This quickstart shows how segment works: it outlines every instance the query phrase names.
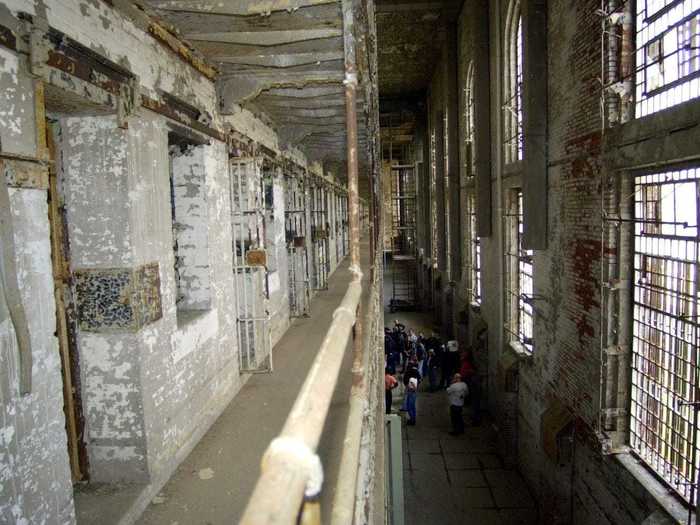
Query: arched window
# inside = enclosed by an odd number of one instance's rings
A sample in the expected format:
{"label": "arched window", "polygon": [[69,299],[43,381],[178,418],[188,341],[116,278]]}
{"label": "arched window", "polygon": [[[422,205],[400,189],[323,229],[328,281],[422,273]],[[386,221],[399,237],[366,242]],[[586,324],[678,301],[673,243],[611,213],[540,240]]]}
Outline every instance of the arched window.
{"label": "arched window", "polygon": [[467,218],[466,224],[468,236],[467,240],[466,261],[468,292],[468,296],[473,304],[481,304],[480,245],[480,240],[477,233],[476,222],[476,200],[474,180],[476,169],[474,150],[475,127],[474,112],[474,96],[475,70],[473,61],[468,64],[464,94],[465,112],[464,116],[465,136],[465,169],[467,184],[467,196],[465,209]]}
{"label": "arched window", "polygon": [[475,131],[474,108],[474,84],[475,80],[474,67],[474,63],[472,60],[468,65],[466,77],[466,84],[464,89],[465,95],[465,140],[466,146],[465,165],[467,177],[469,178],[475,176],[475,166],[474,143]]}
{"label": "arched window", "polygon": [[519,0],[514,0],[510,5],[506,22],[504,37],[504,52],[505,56],[504,73],[504,100],[503,104],[504,118],[504,159],[506,164],[523,159],[523,143],[522,126],[523,122],[522,99],[523,57],[522,19]]}

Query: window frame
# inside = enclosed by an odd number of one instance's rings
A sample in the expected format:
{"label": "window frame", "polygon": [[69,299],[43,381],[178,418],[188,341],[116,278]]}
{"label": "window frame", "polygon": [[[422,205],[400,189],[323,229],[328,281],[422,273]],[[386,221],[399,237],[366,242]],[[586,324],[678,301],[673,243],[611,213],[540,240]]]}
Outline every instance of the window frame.
{"label": "window frame", "polygon": [[507,196],[505,222],[506,245],[505,258],[506,280],[506,309],[507,317],[505,326],[508,342],[515,350],[526,355],[532,355],[535,349],[534,332],[534,251],[523,249],[522,239],[523,237],[522,188],[517,187],[507,190]]}
{"label": "window frame", "polygon": [[[665,441],[663,436],[659,437],[658,433],[652,432],[654,439],[662,443],[658,450],[646,451],[639,447],[635,446],[635,442],[643,440],[635,426],[640,425],[634,421],[643,416],[642,412],[650,410],[648,405],[645,410],[638,401],[640,394],[634,389],[642,389],[642,395],[647,394],[642,388],[635,384],[636,363],[638,359],[648,359],[635,350],[637,343],[637,316],[638,309],[652,309],[654,324],[661,318],[673,318],[674,314],[664,309],[657,309],[652,305],[647,305],[638,301],[638,292],[642,287],[641,276],[638,281],[639,268],[637,266],[638,257],[644,258],[648,257],[681,265],[680,259],[677,260],[671,257],[648,255],[641,251],[637,245],[638,239],[650,239],[650,243],[654,240],[670,245],[673,240],[683,243],[694,243],[695,245],[693,274],[695,291],[689,295],[695,298],[695,303],[690,305],[695,319],[694,323],[685,323],[694,325],[695,335],[691,336],[694,341],[686,342],[689,348],[688,355],[695,354],[687,359],[695,359],[695,364],[689,363],[690,368],[698,366],[698,354],[697,345],[700,333],[700,327],[698,323],[697,316],[700,309],[700,299],[698,298],[700,269],[700,231],[697,227],[700,217],[700,164],[691,165],[687,164],[670,164],[651,170],[634,170],[624,173],[630,180],[634,192],[633,221],[632,238],[630,245],[631,258],[633,263],[629,273],[626,277],[630,283],[630,293],[628,297],[631,307],[631,315],[630,319],[632,334],[629,345],[630,390],[626,400],[630,416],[627,431],[626,441],[630,448],[633,455],[638,458],[643,466],[647,470],[665,486],[669,488],[686,505],[697,506],[697,490],[681,487],[690,487],[687,483],[696,480],[700,461],[700,440],[696,440],[694,450],[686,450],[692,457],[682,457],[683,461],[690,464],[690,470],[685,482],[673,482],[678,475],[672,476],[661,471],[653,465],[649,457],[650,453],[662,455]],[[646,227],[647,215],[643,217],[644,222],[638,221],[640,209],[645,212],[650,211],[647,200],[638,200],[639,187],[645,191],[644,197],[647,197],[646,190],[651,187],[658,187],[661,196],[662,187],[674,184],[685,184],[688,179],[668,179],[670,174],[683,172],[689,170],[696,170],[695,176],[692,180],[695,185],[695,235],[690,236],[686,235],[668,235],[661,230],[665,227],[665,217],[661,216],[659,221],[653,222],[660,230],[655,232]],[[685,411],[686,415],[685,420],[688,424],[685,439],[691,449],[693,446],[692,435],[698,433],[697,420],[693,420],[692,407],[670,406],[668,402],[659,402],[660,398],[655,400],[661,411],[679,412]],[[665,360],[667,356],[676,366],[678,347],[675,343],[676,339],[672,339],[674,348],[665,350],[666,341],[662,342],[659,348],[659,356]],[[658,386],[659,396],[663,396],[663,391],[675,391],[675,376],[671,373],[672,377],[669,383],[668,378],[664,378],[652,382]],[[689,398],[682,401],[689,402],[693,401],[693,393],[697,393],[697,385],[689,384],[687,388]],[[666,339],[663,325],[660,329],[652,324],[645,324],[649,332],[658,332]],[[647,178],[655,176],[662,177],[666,175],[666,179],[653,182],[639,183],[639,179]],[[661,462],[670,464],[673,471],[674,458],[678,451],[674,450],[669,458],[661,458]],[[674,279],[673,275],[668,273],[658,274],[663,281],[663,287],[670,280]],[[661,369],[661,376],[665,376],[670,371],[665,369],[664,364],[655,362],[653,366]],[[669,424],[661,421],[666,412],[660,412],[652,415],[665,427]],[[690,372],[690,380],[698,381],[697,373]],[[647,291],[653,290],[658,282],[647,285]],[[670,440],[674,440],[678,432],[674,428]],[[670,288],[657,288],[662,291],[673,292]],[[676,317],[676,324],[674,330],[678,328],[678,319],[688,316]],[[670,225],[674,230],[678,230],[679,225]],[[635,411],[635,402],[642,407]],[[651,340],[645,341],[645,345],[653,344]],[[668,293],[661,299],[666,301]],[[674,215],[671,222],[677,222]],[[670,425],[675,424],[675,417]]]}
{"label": "window frame", "polygon": [[503,38],[504,53],[502,110],[503,114],[503,130],[502,145],[505,165],[523,161],[523,91],[522,87],[524,50],[523,39],[523,20],[520,0],[512,0],[509,6]]}
{"label": "window frame", "polygon": [[[637,9],[633,11],[634,23],[634,54],[636,62],[632,80],[634,96],[634,118],[642,118],[695,99],[700,98],[700,9],[690,11],[692,0],[676,0],[658,9],[652,15],[647,15],[648,0],[638,4]],[[659,69],[659,85],[649,89],[651,67]],[[655,59],[651,60],[648,54],[649,47],[658,41],[659,51]],[[694,22],[695,33],[688,32],[688,39],[680,40],[686,31],[685,26]],[[682,74],[687,64],[695,64],[695,70]],[[698,45],[693,48],[692,41],[697,41]],[[665,49],[667,44],[671,45],[670,49]],[[688,46],[684,45],[687,40]]]}

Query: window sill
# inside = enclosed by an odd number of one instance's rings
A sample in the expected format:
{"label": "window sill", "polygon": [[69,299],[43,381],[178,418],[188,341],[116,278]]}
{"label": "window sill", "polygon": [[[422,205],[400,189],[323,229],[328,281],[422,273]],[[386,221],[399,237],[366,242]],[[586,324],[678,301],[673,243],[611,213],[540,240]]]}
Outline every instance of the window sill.
{"label": "window sill", "polygon": [[511,340],[508,344],[508,348],[513,351],[520,361],[531,361],[533,358],[533,352],[528,351],[523,344],[516,340]]}
{"label": "window sill", "polygon": [[195,310],[177,309],[177,328],[181,329],[193,323],[197,322],[197,320],[203,317],[212,310],[211,309],[201,310]]}
{"label": "window sill", "polygon": [[685,523],[688,515],[688,507],[684,501],[669,487],[665,483],[661,481],[631,453],[624,452],[614,455],[615,460],[624,468],[646,489],[648,493],[667,514],[678,523]]}

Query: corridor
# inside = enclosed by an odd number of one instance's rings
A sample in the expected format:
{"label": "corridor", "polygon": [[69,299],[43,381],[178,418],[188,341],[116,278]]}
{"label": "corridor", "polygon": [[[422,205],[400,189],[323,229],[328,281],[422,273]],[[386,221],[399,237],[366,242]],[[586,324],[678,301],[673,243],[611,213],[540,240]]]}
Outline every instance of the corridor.
{"label": "corridor", "polygon": [[[700,518],[700,0],[0,0],[0,525],[258,525],[311,519],[332,525],[397,525],[412,524],[693,525]],[[409,363],[411,427],[401,409],[402,387],[395,393],[394,416],[386,420],[383,395],[400,352]],[[457,365],[481,405],[481,424],[452,437],[465,387],[452,374]],[[419,354],[460,385],[446,393],[417,386]],[[383,352],[384,329],[397,320],[427,337],[424,344],[399,332]],[[391,483],[401,471],[406,483]]]}
{"label": "corridor", "polygon": [[[347,258],[330,277],[327,290],[319,293],[311,300],[311,317],[297,319],[273,349],[274,374],[252,374],[238,394],[167,483],[152,500],[137,523],[143,525],[226,525],[239,522],[260,473],[260,461],[271,440],[278,435],[319,348],[334,310],[339,305],[351,276]],[[321,502],[322,508],[329,509],[333,496],[347,419],[351,353],[347,351],[338,383],[319,447],[319,455],[323,462],[326,481]],[[83,524],[107,525],[105,509],[93,506],[94,515],[82,514],[83,502],[77,498],[78,520]],[[363,266],[368,264],[368,243],[366,239],[361,244],[361,259]],[[102,505],[98,499],[93,504]]]}
{"label": "corridor", "polygon": [[[471,523],[482,525],[535,525],[539,523],[537,506],[526,483],[516,469],[506,467],[497,452],[495,431],[487,416],[478,427],[470,424],[470,411],[465,409],[465,435],[453,436],[449,434],[450,428],[447,397],[444,389],[431,394],[426,381],[420,384],[417,405],[417,424],[413,426],[402,425],[405,511],[407,525],[438,523],[444,525]],[[430,334],[432,324],[429,314],[410,312],[392,313],[385,311],[385,325],[390,326],[397,320],[417,332]],[[402,396],[395,393],[392,411],[400,414]]]}

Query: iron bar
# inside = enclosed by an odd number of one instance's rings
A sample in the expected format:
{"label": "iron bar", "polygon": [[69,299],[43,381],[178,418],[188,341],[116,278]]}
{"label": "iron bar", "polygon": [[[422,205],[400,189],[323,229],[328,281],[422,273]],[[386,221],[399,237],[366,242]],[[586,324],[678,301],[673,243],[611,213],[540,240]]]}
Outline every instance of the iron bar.
{"label": "iron bar", "polygon": [[[346,430],[345,445],[343,449],[336,487],[331,518],[331,525],[344,525],[352,523],[354,514],[363,418],[367,384],[365,376],[365,362],[369,349],[365,347],[363,333],[362,314],[358,303],[357,320],[355,327],[353,345],[352,383],[350,395],[348,420]],[[360,261],[360,206],[358,188],[358,145],[356,95],[358,78],[357,78],[354,23],[353,0],[342,0],[344,31],[346,122],[347,148],[348,191],[350,237],[350,267],[359,281],[362,276]]]}

